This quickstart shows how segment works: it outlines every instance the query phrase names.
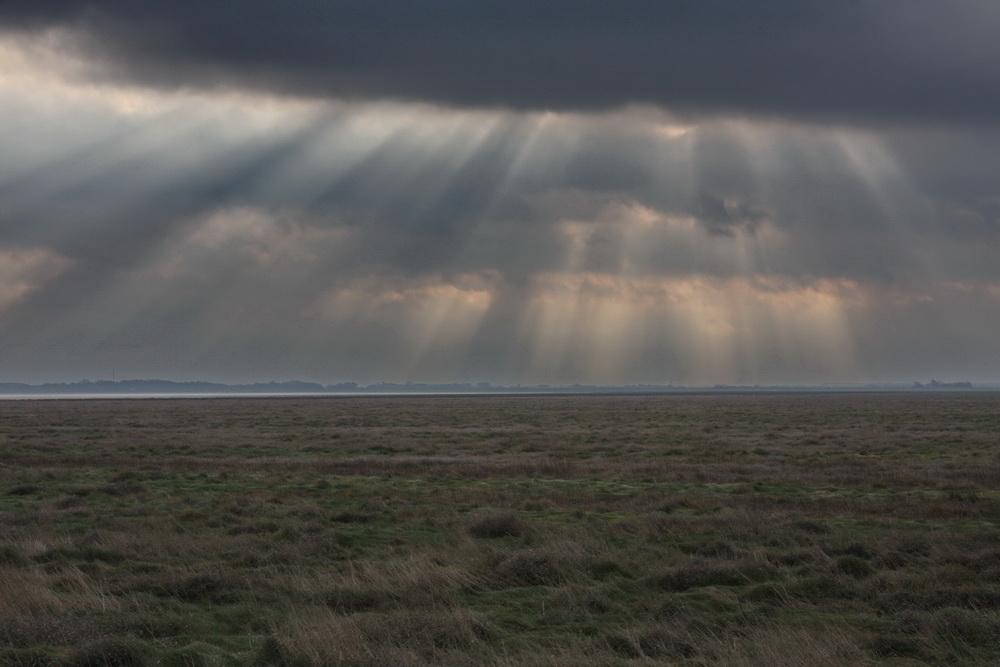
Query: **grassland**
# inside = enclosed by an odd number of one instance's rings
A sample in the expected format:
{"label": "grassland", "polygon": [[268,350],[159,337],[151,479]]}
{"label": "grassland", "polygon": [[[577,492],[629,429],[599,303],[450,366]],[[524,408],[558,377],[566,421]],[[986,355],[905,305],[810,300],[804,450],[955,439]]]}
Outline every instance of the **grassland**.
{"label": "grassland", "polygon": [[437,397],[0,401],[0,664],[75,667],[106,665],[733,665],[1000,664],[1000,395],[910,394]]}

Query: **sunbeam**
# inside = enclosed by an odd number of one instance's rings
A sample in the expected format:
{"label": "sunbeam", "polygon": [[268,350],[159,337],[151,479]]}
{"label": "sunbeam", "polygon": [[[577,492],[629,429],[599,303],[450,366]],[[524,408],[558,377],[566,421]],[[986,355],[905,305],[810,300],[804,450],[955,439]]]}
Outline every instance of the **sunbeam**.
{"label": "sunbeam", "polygon": [[5,156],[0,157],[0,301],[4,341],[26,351],[23,366],[42,377],[60,368],[128,367],[143,375],[257,378],[261,373],[321,381],[490,381],[560,384],[763,384],[904,380],[908,367],[985,377],[998,372],[991,336],[1000,312],[993,261],[1000,229],[988,190],[936,198],[912,157],[924,134],[912,129],[892,140],[877,129],[744,116],[673,114],[632,104],[601,112],[458,108],[388,100],[309,99],[236,90],[162,89],[85,78],[86,60],[52,32],[40,37],[4,36],[0,41],[0,63],[13,66],[0,81]]}

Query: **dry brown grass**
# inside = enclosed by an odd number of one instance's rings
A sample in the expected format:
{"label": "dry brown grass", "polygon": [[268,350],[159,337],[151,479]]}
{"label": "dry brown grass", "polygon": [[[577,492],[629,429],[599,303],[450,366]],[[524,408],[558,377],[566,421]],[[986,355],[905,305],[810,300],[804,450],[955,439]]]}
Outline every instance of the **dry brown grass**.
{"label": "dry brown grass", "polygon": [[4,618],[19,618],[28,620],[63,612],[67,607],[51,589],[48,579],[40,572],[34,569],[3,567],[0,570],[0,615]]}

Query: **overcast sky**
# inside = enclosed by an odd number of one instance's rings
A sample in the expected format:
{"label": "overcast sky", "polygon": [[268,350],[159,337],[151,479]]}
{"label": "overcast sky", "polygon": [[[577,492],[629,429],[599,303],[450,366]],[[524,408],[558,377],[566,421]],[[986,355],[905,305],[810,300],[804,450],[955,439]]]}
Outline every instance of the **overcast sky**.
{"label": "overcast sky", "polygon": [[237,382],[299,379],[323,382],[668,383],[689,385],[1000,380],[1000,4],[994,0],[675,0],[351,0],[203,0],[198,2],[5,0],[0,6],[0,382],[157,377]]}

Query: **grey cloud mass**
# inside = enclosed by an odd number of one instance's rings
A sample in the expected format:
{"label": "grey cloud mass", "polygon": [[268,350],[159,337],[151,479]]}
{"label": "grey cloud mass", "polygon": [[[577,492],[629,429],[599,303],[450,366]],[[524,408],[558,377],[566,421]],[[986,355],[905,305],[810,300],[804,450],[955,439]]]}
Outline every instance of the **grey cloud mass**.
{"label": "grey cloud mass", "polygon": [[684,114],[751,114],[845,122],[996,122],[1000,117],[1000,5],[990,0],[854,0],[846,3],[811,0],[674,0],[661,3],[649,0],[430,0],[422,2],[337,0],[160,2],[142,0],[7,0],[0,8],[0,23],[14,29],[70,28],[77,31],[84,51],[105,61],[105,75],[163,86],[250,86],[263,90],[354,99],[417,100],[453,106],[520,109],[599,110],[631,104],[653,104]]}
{"label": "grey cloud mass", "polygon": [[991,1],[722,2],[460,2],[449,0],[418,2],[7,2],[0,14],[0,380],[36,381],[158,376],[170,379],[551,383],[720,383],[1000,381],[1000,67],[1000,5]]}

